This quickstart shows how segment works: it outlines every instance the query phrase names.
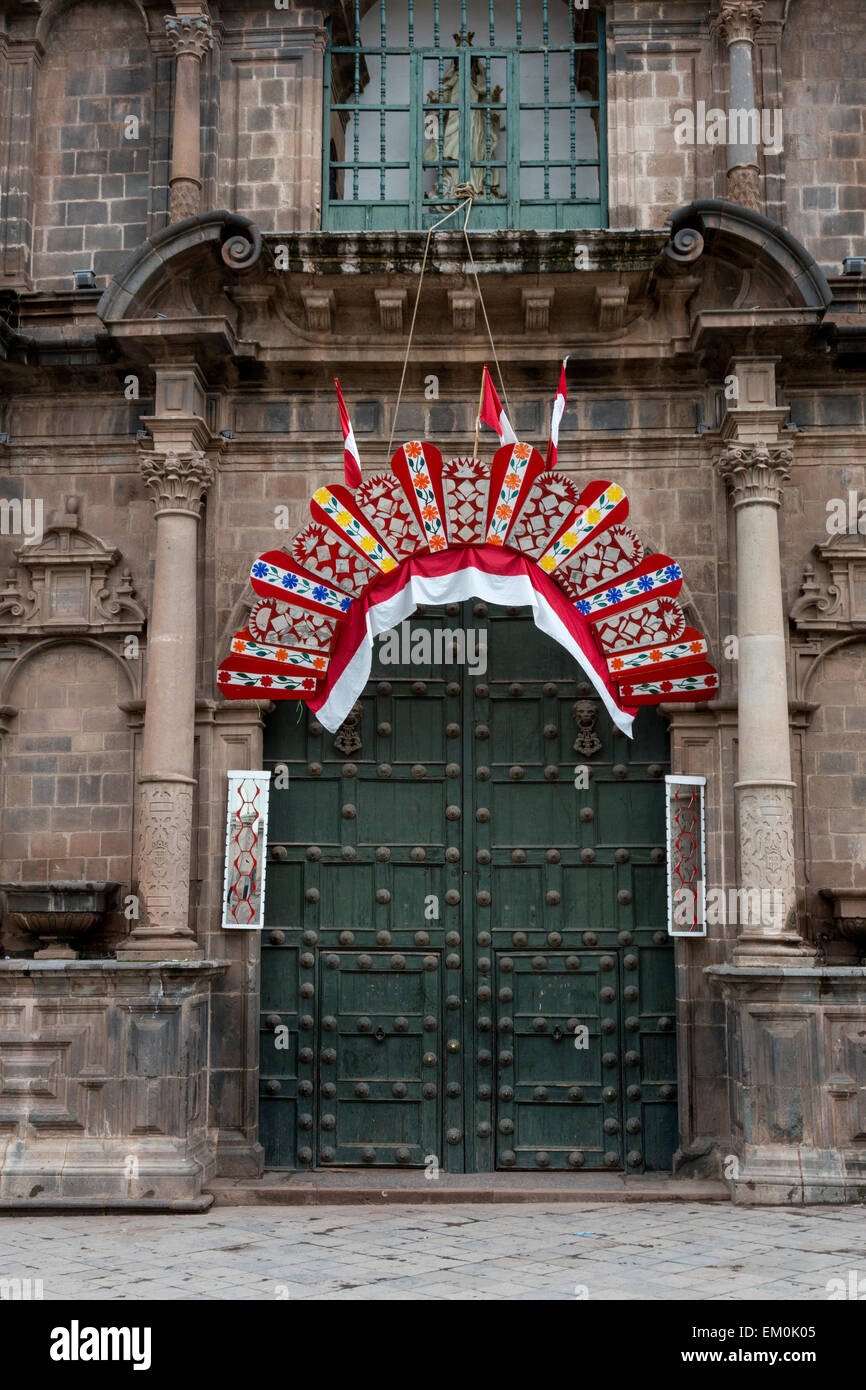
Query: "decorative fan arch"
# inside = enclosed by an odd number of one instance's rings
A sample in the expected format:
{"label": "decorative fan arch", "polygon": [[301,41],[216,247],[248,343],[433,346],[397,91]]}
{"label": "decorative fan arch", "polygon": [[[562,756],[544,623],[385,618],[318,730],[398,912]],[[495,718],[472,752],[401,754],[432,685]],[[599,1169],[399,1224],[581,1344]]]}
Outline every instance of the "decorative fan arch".
{"label": "decorative fan arch", "polygon": [[521,441],[498,448],[490,465],[458,458],[446,464],[436,446],[414,439],[397,448],[389,472],[370,477],[355,494],[339,484],[317,488],[310,503],[311,521],[285,549],[263,553],[251,567],[251,583],[259,599],[219,668],[218,685],[225,698],[304,699],[327,730],[336,731],[358,698],[370,675],[374,638],[414,613],[419,605],[455,602],[471,597],[511,606],[530,606],[535,624],[570,652],[596,690],[616,724],[629,735],[638,705],[711,699],[720,685],[703,636],[687,624],[677,598],[684,578],[671,556],[646,553],[642,541],[626,523],[629,507],[624,489],[613,481],[595,480],[581,490],[566,475],[546,470],[539,451]]}

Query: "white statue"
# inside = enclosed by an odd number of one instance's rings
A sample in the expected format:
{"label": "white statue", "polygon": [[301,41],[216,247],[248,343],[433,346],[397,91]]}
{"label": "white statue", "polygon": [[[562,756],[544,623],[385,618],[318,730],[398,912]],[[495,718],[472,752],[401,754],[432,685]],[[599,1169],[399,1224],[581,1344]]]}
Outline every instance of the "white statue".
{"label": "white statue", "polygon": [[[442,78],[441,92],[431,91],[427,94],[427,105],[458,105],[458,110],[449,110],[443,121],[435,112],[427,115],[427,132],[431,137],[424,153],[425,164],[437,165],[440,158],[439,135],[443,125],[441,159],[455,163],[444,167],[442,173],[442,198],[458,198],[457,186],[461,182],[459,168],[461,128],[461,114],[459,108],[460,68],[456,57]],[[474,108],[470,114],[470,130],[469,153],[471,174],[470,181],[476,196],[502,196],[499,192],[500,170],[496,168],[486,169],[482,161],[495,158],[497,145],[502,127],[502,112],[494,110],[489,111],[490,131],[490,147],[488,156],[487,133],[488,112]],[[503,88],[498,84],[488,96],[487,72],[480,58],[472,56],[470,74],[471,101],[473,105],[487,101],[500,102]],[[437,186],[428,198],[440,197]],[[459,34],[454,36],[458,48],[463,43]],[[473,33],[467,35],[467,46],[471,45]],[[489,173],[487,191],[485,195],[485,175]]]}

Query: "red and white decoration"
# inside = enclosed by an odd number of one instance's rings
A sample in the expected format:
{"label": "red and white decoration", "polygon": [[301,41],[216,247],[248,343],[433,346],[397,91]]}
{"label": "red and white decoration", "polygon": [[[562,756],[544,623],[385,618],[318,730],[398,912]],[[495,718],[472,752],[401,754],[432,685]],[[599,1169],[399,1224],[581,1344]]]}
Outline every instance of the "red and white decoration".
{"label": "red and white decoration", "polygon": [[483,383],[479,419],[498,434],[502,444],[517,444],[517,437],[496,392],[486,364],[483,369]]}
{"label": "red and white decoration", "polygon": [[624,489],[612,480],[597,480],[583,486],[547,467],[538,449],[512,438],[496,450],[491,464],[461,458],[446,463],[435,445],[414,439],[397,448],[388,471],[367,479],[355,493],[339,483],[318,488],[310,501],[311,520],[283,551],[269,551],[254,562],[250,579],[259,599],[219,669],[218,684],[226,699],[304,699],[327,730],[335,731],[358,700],[370,675],[374,638],[412,615],[419,605],[441,605],[475,597],[498,605],[530,607],[536,626],[564,646],[593,685],[615,724],[629,735],[639,705],[711,699],[718,691],[720,679],[708,661],[706,639],[687,623],[678,599],[683,571],[669,555],[651,554],[626,522],[630,505]]}
{"label": "red and white decoration", "polygon": [[668,889],[668,933],[672,936],[707,936],[705,813],[704,803],[706,778],[702,776],[666,776],[667,885]]}
{"label": "red and white decoration", "polygon": [[222,927],[226,929],[261,930],[264,922],[265,872],[270,771],[229,771],[228,779],[227,825]]}
{"label": "red and white decoration", "polygon": [[339,380],[335,378],[341,427],[344,439],[344,471],[346,486],[354,491],[361,483],[362,477],[360,466],[360,457],[350,419],[340,386]]}
{"label": "red and white decoration", "polygon": [[551,421],[551,428],[545,461],[546,468],[555,469],[557,460],[559,432],[560,425],[566,408],[567,398],[566,366],[569,359],[567,355],[562,363],[558,387],[553,406]]}

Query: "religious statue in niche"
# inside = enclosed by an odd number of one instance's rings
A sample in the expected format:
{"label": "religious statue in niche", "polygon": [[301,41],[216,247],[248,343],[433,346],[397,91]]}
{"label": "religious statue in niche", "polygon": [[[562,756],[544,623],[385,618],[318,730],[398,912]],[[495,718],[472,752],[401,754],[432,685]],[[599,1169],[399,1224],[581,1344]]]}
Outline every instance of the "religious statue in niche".
{"label": "religious statue in niche", "polygon": [[[434,111],[427,111],[425,118],[425,132],[430,138],[424,152],[425,166],[438,165],[439,160],[450,161],[442,170],[442,185],[441,194],[436,186],[426,195],[429,199],[444,198],[459,198],[461,185],[459,165],[461,149],[460,60],[456,56],[442,78],[440,91],[429,90],[426,100],[428,106],[457,107],[447,111],[444,119]],[[475,196],[503,197],[499,190],[500,172],[498,168],[487,168],[483,161],[494,158],[502,127],[502,112],[496,109],[477,109],[481,104],[501,102],[503,89],[499,84],[488,93],[487,65],[478,57],[472,54],[470,75],[469,152],[471,175],[470,181]],[[467,33],[466,48],[471,46],[474,35],[474,31]],[[460,34],[454,34],[455,45],[462,47],[463,41]]]}

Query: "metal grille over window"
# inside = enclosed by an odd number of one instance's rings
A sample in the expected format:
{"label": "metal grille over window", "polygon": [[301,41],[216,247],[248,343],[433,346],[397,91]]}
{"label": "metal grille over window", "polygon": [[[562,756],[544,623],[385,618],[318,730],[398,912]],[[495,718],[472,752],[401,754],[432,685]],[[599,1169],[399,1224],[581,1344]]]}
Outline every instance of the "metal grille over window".
{"label": "metal grille over window", "polygon": [[667,861],[668,867],[668,933],[673,936],[706,936],[706,901],[705,868],[706,861],[704,800],[706,781],[704,777],[666,776]]}
{"label": "metal grille over window", "polygon": [[222,927],[228,929],[261,930],[264,918],[265,870],[270,772],[229,771],[228,776],[227,830]]}
{"label": "metal grille over window", "polygon": [[352,0],[332,22],[326,69],[325,115],[328,161],[324,226],[330,230],[401,230],[426,228],[461,200],[458,190],[471,183],[475,199],[472,215],[473,228],[579,229],[605,224],[606,145],[602,105],[605,82],[603,18],[599,10],[575,7],[571,0],[517,0],[507,5],[481,0]]}

